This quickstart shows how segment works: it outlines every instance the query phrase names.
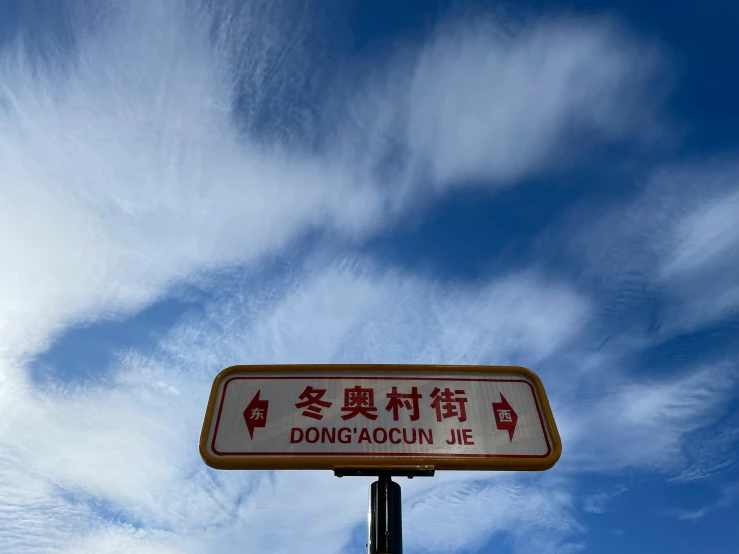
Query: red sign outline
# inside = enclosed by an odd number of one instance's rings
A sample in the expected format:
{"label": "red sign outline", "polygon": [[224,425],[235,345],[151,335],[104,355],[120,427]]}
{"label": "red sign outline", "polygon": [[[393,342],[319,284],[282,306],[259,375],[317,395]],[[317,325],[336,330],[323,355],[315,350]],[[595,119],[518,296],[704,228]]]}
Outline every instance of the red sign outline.
{"label": "red sign outline", "polygon": [[[210,446],[212,452],[222,457],[238,456],[299,457],[308,456],[331,457],[349,457],[353,458],[372,457],[404,458],[408,459],[429,457],[428,452],[416,453],[402,453],[384,452],[380,455],[376,452],[256,452],[252,451],[238,452],[221,452],[216,449],[215,444],[228,385],[235,380],[343,380],[348,378],[341,376],[313,376],[308,374],[299,376],[294,375],[286,376],[240,376],[230,377],[224,384],[212,439]],[[541,459],[549,457],[552,453],[552,447],[541,410],[540,401],[533,386],[529,381],[522,379],[466,378],[440,377],[410,377],[402,376],[399,380],[408,381],[487,382],[524,383],[530,387],[547,447],[546,453],[541,455],[519,454],[473,454],[451,453],[434,453],[433,458],[486,458]],[[388,376],[358,376],[352,375],[350,379],[375,380],[390,380]]]}
{"label": "red sign outline", "polygon": [[[541,380],[533,371],[521,366],[408,364],[255,364],[251,365],[232,365],[219,372],[212,384],[198,444],[200,456],[209,467],[220,470],[328,470],[360,468],[391,469],[415,468],[420,469],[483,471],[544,471],[553,467],[561,457],[562,443],[547,395]],[[344,454],[294,451],[289,453],[260,452],[228,453],[217,454],[211,450],[212,439],[216,436],[216,423],[220,424],[224,401],[223,393],[227,384],[235,378],[270,380],[305,379],[307,375],[316,380],[329,379],[404,380],[434,382],[476,382],[485,381],[514,382],[522,380],[533,390],[533,399],[550,455],[460,454],[389,452],[352,452]]]}

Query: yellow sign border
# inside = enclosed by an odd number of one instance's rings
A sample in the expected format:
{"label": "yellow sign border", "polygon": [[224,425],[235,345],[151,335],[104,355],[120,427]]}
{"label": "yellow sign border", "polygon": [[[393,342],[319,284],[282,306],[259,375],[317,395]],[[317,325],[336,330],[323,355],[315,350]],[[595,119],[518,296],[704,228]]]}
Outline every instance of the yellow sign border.
{"label": "yellow sign border", "polygon": [[[336,468],[404,468],[431,467],[437,470],[499,471],[542,471],[552,468],[561,456],[562,444],[543,384],[535,372],[520,366],[441,365],[405,364],[273,364],[269,365],[235,365],[222,370],[216,377],[212,385],[199,443],[200,455],[208,466],[215,469],[232,470],[332,470]],[[546,458],[456,458],[452,457],[438,458],[413,458],[412,462],[402,464],[395,458],[378,456],[364,459],[360,462],[354,457],[327,456],[323,457],[270,457],[227,459],[211,455],[206,446],[209,432],[215,412],[217,398],[221,383],[232,374],[248,372],[295,373],[321,371],[346,372],[415,372],[509,374],[525,375],[533,384],[552,440],[552,452]]]}

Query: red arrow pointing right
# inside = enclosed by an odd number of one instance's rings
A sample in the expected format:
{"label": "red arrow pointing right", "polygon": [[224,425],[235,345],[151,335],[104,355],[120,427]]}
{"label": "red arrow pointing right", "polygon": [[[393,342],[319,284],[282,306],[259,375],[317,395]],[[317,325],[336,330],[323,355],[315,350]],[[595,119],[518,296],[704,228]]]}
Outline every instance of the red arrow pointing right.
{"label": "red arrow pointing right", "polygon": [[509,440],[512,441],[515,430],[518,417],[516,413],[505,398],[501,392],[501,402],[492,404],[496,422],[497,429],[502,430],[507,430],[509,435]]}

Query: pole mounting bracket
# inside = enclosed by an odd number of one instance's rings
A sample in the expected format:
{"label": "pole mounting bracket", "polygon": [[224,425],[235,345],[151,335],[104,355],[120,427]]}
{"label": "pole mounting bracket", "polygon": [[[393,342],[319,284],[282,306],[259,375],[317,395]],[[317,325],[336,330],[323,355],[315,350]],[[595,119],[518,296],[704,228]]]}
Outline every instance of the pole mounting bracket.
{"label": "pole mounting bracket", "polygon": [[417,477],[433,477],[436,469],[432,466],[393,467],[372,467],[368,468],[347,466],[336,466],[333,471],[335,476],[340,478],[345,476],[378,477],[382,475],[387,475],[391,477],[406,477],[410,479]]}

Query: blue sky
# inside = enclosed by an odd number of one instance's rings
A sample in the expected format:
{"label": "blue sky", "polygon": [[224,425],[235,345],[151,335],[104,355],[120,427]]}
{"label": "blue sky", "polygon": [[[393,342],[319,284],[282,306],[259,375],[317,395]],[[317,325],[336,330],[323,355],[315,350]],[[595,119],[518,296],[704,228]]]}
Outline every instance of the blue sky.
{"label": "blue sky", "polygon": [[368,479],[337,479],[327,472],[216,472],[204,466],[196,447],[212,378],[232,364],[341,362],[514,364],[529,367],[543,377],[563,441],[563,456],[555,468],[542,474],[443,473],[403,482],[406,553],[734,552],[739,535],[739,362],[739,139],[739,73],[732,70],[738,45],[739,6],[729,1],[686,3],[347,1],[5,1],[0,7],[0,542],[5,553],[363,552]]}

